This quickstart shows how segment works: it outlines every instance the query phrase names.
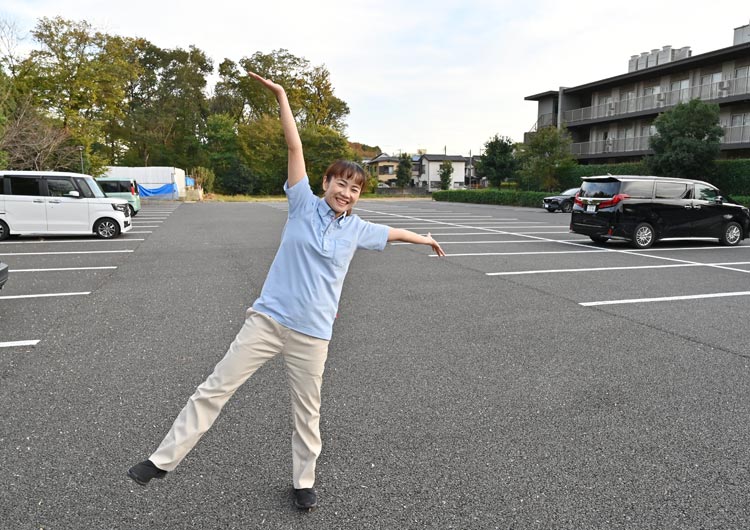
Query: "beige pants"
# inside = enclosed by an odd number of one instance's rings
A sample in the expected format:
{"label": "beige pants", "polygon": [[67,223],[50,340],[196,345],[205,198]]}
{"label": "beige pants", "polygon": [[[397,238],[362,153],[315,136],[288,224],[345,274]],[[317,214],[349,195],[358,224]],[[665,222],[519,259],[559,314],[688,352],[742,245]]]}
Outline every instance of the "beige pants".
{"label": "beige pants", "polygon": [[280,352],[283,356],[291,395],[294,420],[294,430],[292,438],[293,462],[293,483],[295,488],[307,488],[313,486],[315,479],[315,466],[322,447],[319,428],[320,391],[329,341],[308,336],[284,327],[271,318],[250,308],[247,312],[246,321],[224,357],[216,366],[212,374],[200,385],[179,414],[167,435],[150,459],[158,468],[168,471],[174,470],[214,422],[225,404],[238,388],[261,366]]}

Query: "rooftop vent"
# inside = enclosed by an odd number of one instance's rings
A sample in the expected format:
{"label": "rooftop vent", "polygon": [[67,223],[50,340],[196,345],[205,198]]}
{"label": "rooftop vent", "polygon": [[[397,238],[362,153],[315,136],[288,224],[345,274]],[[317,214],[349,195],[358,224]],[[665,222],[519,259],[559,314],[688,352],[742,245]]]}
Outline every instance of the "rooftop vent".
{"label": "rooftop vent", "polygon": [[690,57],[692,53],[690,47],[686,47],[675,49],[668,45],[660,49],[654,49],[649,52],[643,52],[639,55],[632,55],[629,62],[628,72],[631,72],[660,65],[685,58]]}
{"label": "rooftop vent", "polygon": [[750,42],[750,24],[738,27],[734,29],[734,45],[744,44],[745,43]]}

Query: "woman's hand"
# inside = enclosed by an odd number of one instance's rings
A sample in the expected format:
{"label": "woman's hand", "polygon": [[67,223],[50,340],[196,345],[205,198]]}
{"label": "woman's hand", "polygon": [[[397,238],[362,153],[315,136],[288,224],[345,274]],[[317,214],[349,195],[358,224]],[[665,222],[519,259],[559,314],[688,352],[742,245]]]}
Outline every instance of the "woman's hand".
{"label": "woman's hand", "polygon": [[247,71],[248,76],[254,79],[264,86],[276,95],[278,100],[279,95],[285,94],[284,88],[280,85],[259,75],[255,72]]}
{"label": "woman's hand", "polygon": [[428,245],[429,244],[437,255],[439,257],[445,256],[445,253],[437,241],[436,241],[432,238],[430,233],[428,233],[426,237],[429,241]]}

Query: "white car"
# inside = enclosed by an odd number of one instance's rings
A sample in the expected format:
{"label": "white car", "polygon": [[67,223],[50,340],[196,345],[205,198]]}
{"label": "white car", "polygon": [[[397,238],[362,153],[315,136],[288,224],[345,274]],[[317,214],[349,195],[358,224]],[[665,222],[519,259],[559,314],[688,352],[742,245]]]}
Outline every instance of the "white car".
{"label": "white car", "polygon": [[55,235],[94,234],[103,239],[113,238],[132,229],[130,213],[127,201],[115,198],[107,198],[93,178],[84,174],[60,172],[26,171],[0,171],[0,241],[12,235]]}

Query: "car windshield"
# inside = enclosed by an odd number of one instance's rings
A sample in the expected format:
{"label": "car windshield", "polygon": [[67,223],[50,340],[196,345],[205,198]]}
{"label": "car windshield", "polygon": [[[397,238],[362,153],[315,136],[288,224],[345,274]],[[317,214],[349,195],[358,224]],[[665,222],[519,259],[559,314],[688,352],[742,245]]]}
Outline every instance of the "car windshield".
{"label": "car windshield", "polygon": [[93,193],[94,197],[101,198],[106,198],[105,193],[101,189],[99,185],[93,177],[87,176],[83,178]]}
{"label": "car windshield", "polygon": [[613,197],[619,193],[621,182],[613,179],[609,180],[600,180],[584,181],[581,187],[579,197],[598,198]]}

